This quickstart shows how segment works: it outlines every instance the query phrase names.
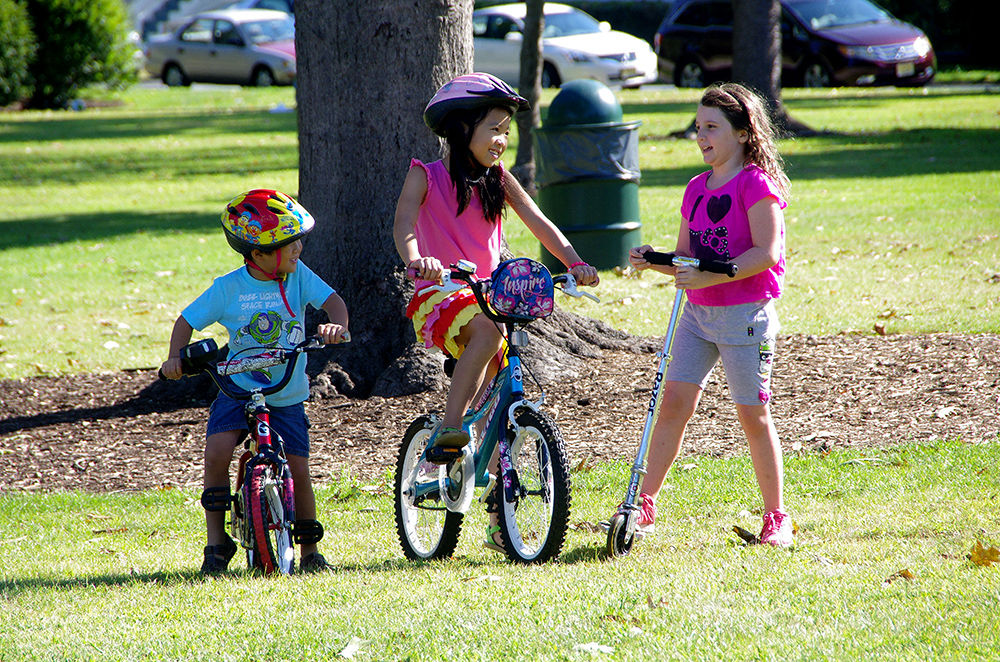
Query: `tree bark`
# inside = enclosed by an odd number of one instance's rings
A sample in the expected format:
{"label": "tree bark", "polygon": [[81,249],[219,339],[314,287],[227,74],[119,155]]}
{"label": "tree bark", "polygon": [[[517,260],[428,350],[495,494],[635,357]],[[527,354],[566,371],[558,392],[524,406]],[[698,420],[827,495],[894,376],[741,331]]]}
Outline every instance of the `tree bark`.
{"label": "tree bark", "polygon": [[781,85],[782,61],[781,6],[778,0],[733,0],[734,21],[732,42],[733,60],[733,80],[749,86],[759,93],[768,106],[777,130],[783,134],[797,133],[808,128],[791,118],[782,102]]}
{"label": "tree bark", "polygon": [[[382,0],[373,3],[354,0],[300,0],[296,3],[297,99],[299,126],[299,200],[315,216],[317,225],[308,240],[303,260],[343,296],[350,310],[351,345],[335,350],[339,366],[327,366],[325,383],[344,393],[361,396],[371,393],[388,366],[411,351],[415,335],[403,312],[412,288],[406,280],[391,237],[395,205],[412,156],[428,162],[441,157],[441,141],[423,124],[422,109],[440,85],[472,68],[471,0]],[[415,371],[405,358],[397,372],[404,374]]]}
{"label": "tree bark", "polygon": [[540,114],[539,101],[541,93],[542,48],[541,35],[544,25],[543,0],[527,0],[520,59],[519,82],[519,93],[530,103],[530,110],[517,113],[518,143],[515,164],[511,171],[525,189],[533,198],[536,194],[534,153],[533,148],[533,129],[540,125]]}

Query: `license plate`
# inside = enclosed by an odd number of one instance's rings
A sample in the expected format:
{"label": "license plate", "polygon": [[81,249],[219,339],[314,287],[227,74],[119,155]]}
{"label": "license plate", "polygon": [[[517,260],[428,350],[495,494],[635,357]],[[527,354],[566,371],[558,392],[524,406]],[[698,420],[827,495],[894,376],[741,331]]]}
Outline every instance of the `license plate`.
{"label": "license plate", "polygon": [[623,68],[620,72],[620,78],[623,80],[633,77],[637,75],[637,70],[634,68]]}
{"label": "license plate", "polygon": [[915,73],[915,66],[913,62],[905,62],[896,64],[896,73],[897,77],[901,78],[913,76]]}

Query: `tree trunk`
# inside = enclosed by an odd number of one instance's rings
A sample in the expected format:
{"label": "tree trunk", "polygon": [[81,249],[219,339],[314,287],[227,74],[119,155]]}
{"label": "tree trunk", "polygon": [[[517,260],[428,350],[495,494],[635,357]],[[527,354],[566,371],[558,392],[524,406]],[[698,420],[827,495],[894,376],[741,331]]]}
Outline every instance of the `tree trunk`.
{"label": "tree trunk", "polygon": [[441,156],[441,143],[422,121],[422,110],[440,84],[472,69],[472,0],[382,0],[373,3],[354,0],[300,0],[296,3],[297,99],[299,126],[299,200],[316,218],[317,225],[307,243],[303,260],[340,293],[350,310],[351,345],[335,349],[341,368],[328,366],[326,381],[342,393],[364,396],[378,389],[377,382],[392,362],[400,358],[401,366],[390,374],[405,375],[416,370],[409,362],[414,333],[403,312],[411,291],[392,241],[393,211],[412,156],[428,162]]}
{"label": "tree trunk", "polygon": [[518,145],[515,164],[511,171],[526,190],[533,198],[536,194],[535,179],[535,168],[532,136],[534,128],[540,125],[540,108],[542,57],[541,33],[544,25],[543,0],[527,0],[520,60],[519,83],[519,93],[530,103],[530,110],[518,113],[516,118],[518,129]]}
{"label": "tree trunk", "polygon": [[778,0],[733,0],[734,25],[733,34],[733,80],[752,88],[758,92],[770,109],[777,130],[783,134],[799,132],[806,127],[791,118],[783,104],[781,94],[781,82],[782,64],[781,6]]}

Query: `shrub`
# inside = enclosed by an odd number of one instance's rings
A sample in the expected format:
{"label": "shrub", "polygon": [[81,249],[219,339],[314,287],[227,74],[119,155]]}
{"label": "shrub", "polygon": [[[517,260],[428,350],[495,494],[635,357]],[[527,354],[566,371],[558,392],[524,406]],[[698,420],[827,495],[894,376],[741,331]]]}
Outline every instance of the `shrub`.
{"label": "shrub", "polygon": [[129,42],[130,21],[122,0],[27,0],[27,8],[38,39],[37,51],[30,69],[34,87],[28,106],[39,108],[65,108],[82,87],[93,84],[104,84],[113,88],[126,86],[136,80],[137,72],[134,58],[135,46]]}
{"label": "shrub", "polygon": [[25,98],[29,92],[29,65],[36,49],[35,38],[32,31],[27,11],[20,0],[0,0],[0,106],[5,106]]}

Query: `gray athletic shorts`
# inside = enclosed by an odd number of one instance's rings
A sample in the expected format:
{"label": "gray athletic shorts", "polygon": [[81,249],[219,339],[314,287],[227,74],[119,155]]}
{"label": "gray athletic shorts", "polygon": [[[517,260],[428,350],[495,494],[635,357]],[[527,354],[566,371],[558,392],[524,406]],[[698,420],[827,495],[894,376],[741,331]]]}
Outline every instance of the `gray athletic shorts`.
{"label": "gray athletic shorts", "polygon": [[713,368],[721,357],[732,399],[735,403],[746,405],[768,404],[771,396],[771,375],[779,322],[773,300],[763,300],[758,302],[731,306],[703,306],[687,302],[677,326],[671,350],[672,359],[667,370],[665,380],[696,384],[704,390]]}

